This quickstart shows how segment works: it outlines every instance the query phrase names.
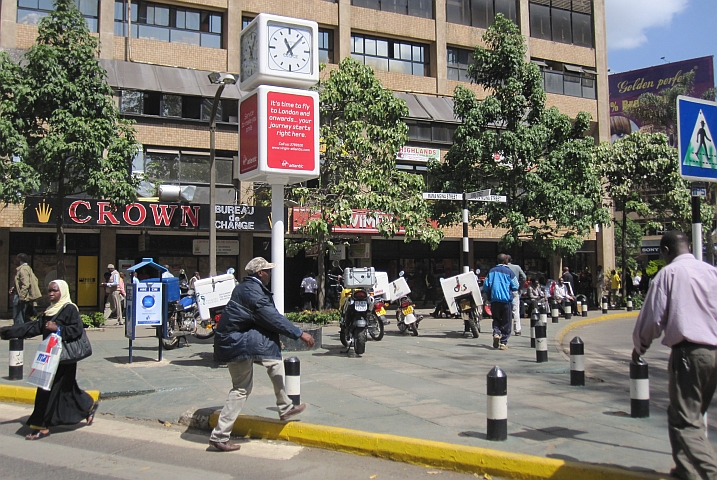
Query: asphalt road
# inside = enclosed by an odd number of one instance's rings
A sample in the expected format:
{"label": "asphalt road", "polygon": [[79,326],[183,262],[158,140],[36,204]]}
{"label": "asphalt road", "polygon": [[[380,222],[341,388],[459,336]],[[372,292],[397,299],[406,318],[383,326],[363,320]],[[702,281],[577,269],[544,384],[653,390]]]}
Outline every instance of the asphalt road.
{"label": "asphalt road", "polygon": [[24,424],[32,409],[30,405],[0,404],[0,475],[7,480],[49,478],[57,480],[144,479],[158,480],[201,479],[220,480],[238,478],[267,480],[272,479],[416,479],[421,478],[460,479],[474,476],[430,468],[426,468],[378,459],[298,446],[283,442],[235,439],[243,448],[237,452],[218,452],[208,446],[206,432],[194,432],[184,427],[163,425],[158,422],[111,419],[104,416],[89,427],[81,426],[54,429],[50,437],[37,441],[26,441],[23,436],[30,431]]}

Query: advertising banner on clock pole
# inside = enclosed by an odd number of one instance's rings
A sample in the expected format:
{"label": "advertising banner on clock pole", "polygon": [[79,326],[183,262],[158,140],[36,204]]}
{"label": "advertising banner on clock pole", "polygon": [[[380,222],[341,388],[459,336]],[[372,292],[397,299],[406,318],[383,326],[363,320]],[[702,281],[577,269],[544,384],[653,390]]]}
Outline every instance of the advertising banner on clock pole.
{"label": "advertising banner on clock pole", "polygon": [[317,92],[273,86],[260,86],[243,100],[240,107],[239,144],[239,180],[244,181],[260,181],[271,184],[292,184],[319,177],[319,101]]}

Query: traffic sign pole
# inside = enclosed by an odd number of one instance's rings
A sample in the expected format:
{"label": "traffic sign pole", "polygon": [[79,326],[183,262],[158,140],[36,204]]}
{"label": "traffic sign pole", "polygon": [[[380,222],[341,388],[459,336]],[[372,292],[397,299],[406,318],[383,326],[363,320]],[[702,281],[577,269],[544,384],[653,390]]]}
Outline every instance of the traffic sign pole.
{"label": "traffic sign pole", "polygon": [[702,227],[700,211],[701,197],[694,194],[697,187],[697,185],[693,183],[692,190],[691,204],[692,210],[692,232],[693,254],[695,258],[701,261],[703,258],[702,231]]}
{"label": "traffic sign pole", "polygon": [[462,209],[463,216],[463,273],[469,273],[469,247],[468,226],[469,212],[467,207],[467,203],[466,194],[463,194],[463,211]]}

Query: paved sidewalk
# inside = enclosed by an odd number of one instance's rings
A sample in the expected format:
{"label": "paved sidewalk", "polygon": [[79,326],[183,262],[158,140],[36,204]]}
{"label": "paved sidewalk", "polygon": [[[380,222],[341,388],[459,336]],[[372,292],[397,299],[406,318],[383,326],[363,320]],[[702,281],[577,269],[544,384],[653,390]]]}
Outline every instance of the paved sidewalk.
{"label": "paved sidewalk", "polygon": [[[655,405],[651,418],[638,420],[629,418],[628,358],[601,358],[614,366],[602,373],[613,377],[596,379],[589,373],[585,388],[569,386],[569,362],[556,340],[573,337],[561,331],[584,322],[580,317],[548,324],[549,363],[536,364],[534,349],[530,348],[529,319],[523,319],[523,336],[510,338],[508,351],[493,350],[489,319],[482,322],[483,332],[478,339],[462,337],[462,320],[434,319],[427,315],[420,325],[420,337],[398,334],[394,318],[381,342],[369,341],[364,356],[349,359],[339,341],[337,325],[323,328],[323,349],[295,354],[301,361],[301,399],[310,406],[300,419],[306,423],[485,448],[549,458],[665,473],[672,467],[665,414]],[[176,422],[183,413],[204,408],[221,408],[231,384],[227,370],[212,360],[212,341],[190,340],[191,345],[164,352],[163,362],[157,362],[157,338],[150,337],[134,341],[134,363],[128,364],[128,343],[119,327],[108,327],[103,331],[89,331],[95,355],[79,363],[78,380],[82,388],[102,391],[101,414]],[[486,441],[486,374],[497,364],[508,374],[509,438],[504,442]],[[267,375],[256,367],[254,389],[242,413],[276,420],[275,399]],[[615,312],[605,316],[590,311],[589,322],[620,316],[610,321],[634,323],[635,313]],[[33,353],[39,340],[28,340],[25,344],[26,361]],[[0,358],[7,358],[8,342],[0,342]],[[23,382],[10,382],[4,375],[0,383],[17,385]]]}

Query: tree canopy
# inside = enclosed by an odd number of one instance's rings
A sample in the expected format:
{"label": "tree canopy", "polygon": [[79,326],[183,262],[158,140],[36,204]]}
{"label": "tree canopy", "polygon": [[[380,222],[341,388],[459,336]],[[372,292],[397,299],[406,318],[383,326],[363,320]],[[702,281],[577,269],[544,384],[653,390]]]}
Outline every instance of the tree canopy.
{"label": "tree canopy", "polygon": [[[545,109],[546,98],[538,65],[525,61],[526,44],[516,25],[499,14],[483,38],[486,47],[476,46],[473,55],[474,61],[468,68],[468,76],[489,94],[481,101],[470,89],[460,86],[455,89],[455,116],[462,121],[454,136],[454,142],[443,163],[435,162],[428,166],[432,191],[463,192],[492,188],[494,194],[507,195],[508,203],[469,203],[472,224],[487,225],[507,229],[502,239],[510,247],[529,240],[544,254],[556,253],[571,255],[578,249],[595,224],[609,222],[609,216],[602,204],[603,198],[598,166],[593,152],[594,138],[584,136],[590,125],[590,115],[581,111],[574,120],[560,113],[556,107]],[[435,216],[442,225],[459,222],[460,205],[455,202],[435,202]]]}
{"label": "tree canopy", "polygon": [[323,282],[323,253],[332,241],[334,227],[350,224],[353,210],[365,210],[368,218],[374,219],[380,235],[387,238],[401,233],[406,242],[417,239],[436,247],[442,238],[442,232],[431,224],[429,207],[423,199],[424,183],[423,177],[396,169],[396,155],[408,139],[408,128],[401,118],[409,113],[404,101],[396,98],[390,90],[384,89],[370,67],[362,65],[350,58],[346,58],[330,73],[329,78],[319,84],[321,137],[323,150],[319,179],[293,189],[293,198],[310,213],[307,222],[298,230],[314,243],[319,245],[319,282]]}
{"label": "tree canopy", "polygon": [[122,205],[135,199],[138,180],[131,178],[131,161],[139,149],[131,124],[121,119],[112,97],[113,91],[106,81],[106,71],[98,64],[99,42],[89,32],[86,21],[71,0],[57,0],[55,9],[41,21],[36,42],[17,64],[4,53],[0,53],[0,156],[0,202],[21,203],[27,195],[37,193],[57,200],[60,210],[57,223],[58,278],[64,278],[64,247],[62,201],[66,196],[81,193],[108,200],[114,205]]}

